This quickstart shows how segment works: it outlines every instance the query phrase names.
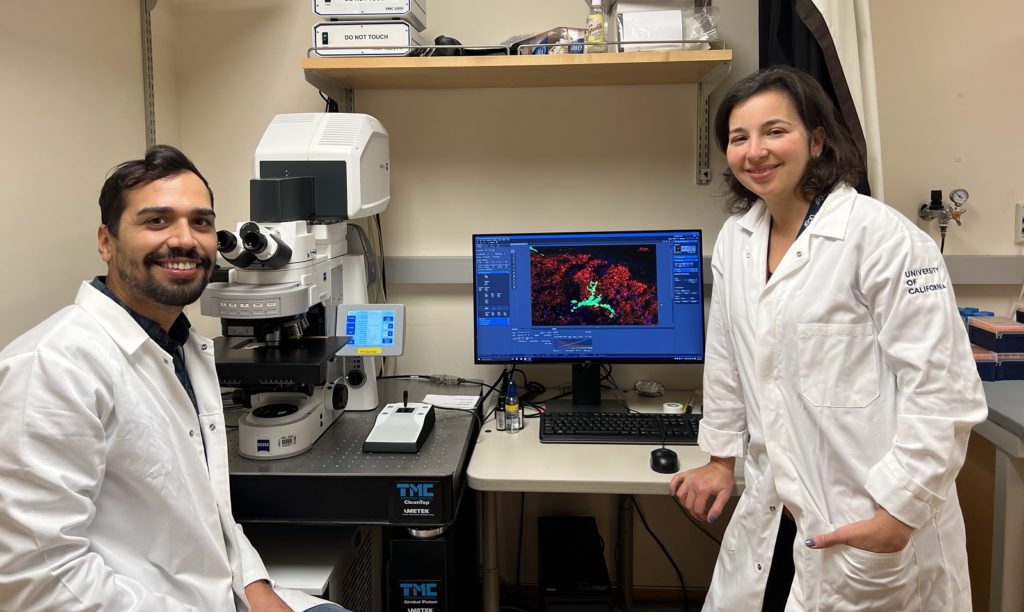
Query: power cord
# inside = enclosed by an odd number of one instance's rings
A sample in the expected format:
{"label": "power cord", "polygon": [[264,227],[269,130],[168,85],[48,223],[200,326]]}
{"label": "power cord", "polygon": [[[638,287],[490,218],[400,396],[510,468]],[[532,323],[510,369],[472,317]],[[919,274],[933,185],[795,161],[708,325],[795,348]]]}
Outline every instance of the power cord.
{"label": "power cord", "polygon": [[387,289],[386,270],[384,252],[384,245],[380,212],[372,217],[376,229],[380,263],[380,289],[383,303],[387,303]]}
{"label": "power cord", "polygon": [[559,399],[571,395],[571,389],[567,389],[553,396],[544,399],[541,403],[546,403],[556,399]]}
{"label": "power cord", "polygon": [[339,112],[339,106],[337,102],[331,98],[326,95],[323,91],[319,91],[320,97],[324,100],[325,104],[325,112],[331,113],[335,113]]}
{"label": "power cord", "polygon": [[678,499],[673,496],[672,498],[675,502],[676,507],[680,510],[690,523],[692,524],[705,535],[720,547],[722,545],[722,541],[695,520],[694,520],[680,503]]}
{"label": "power cord", "polygon": [[519,395],[520,403],[533,405],[536,398],[546,392],[546,387],[542,384],[538,382],[528,380],[526,374],[521,370],[515,370],[515,372],[520,374],[522,379],[522,383],[519,388]]}
{"label": "power cord", "polygon": [[505,392],[500,390],[503,383],[507,380],[508,370],[504,369],[502,371],[491,385],[482,384],[482,387],[486,387],[488,391],[482,394],[478,404],[482,407],[491,393],[497,392],[499,396],[499,401],[495,403],[495,407],[493,408],[483,417],[482,422],[486,423],[495,412],[499,406],[503,406],[502,394]]}
{"label": "power cord", "polygon": [[441,406],[436,406],[436,405],[432,407],[436,410],[447,410],[462,413],[469,413],[474,417],[477,422],[478,427],[482,429],[483,425],[483,420],[476,409],[472,410],[468,410],[463,408],[457,408]]}
{"label": "power cord", "polygon": [[683,575],[678,566],[662,542],[654,533],[650,527],[643,513],[638,501],[634,495],[630,495],[633,505],[641,519],[643,526],[659,547],[672,566],[677,576],[683,592],[683,602],[685,612],[689,612],[689,604],[686,586]]}
{"label": "power cord", "polygon": [[405,375],[392,375],[379,377],[379,379],[392,379],[423,380],[437,384],[448,385],[464,385],[487,386],[484,381],[477,379],[471,379],[444,374],[409,374]]}
{"label": "power cord", "polygon": [[613,368],[611,364],[602,364],[601,369],[603,374],[600,380],[609,382],[610,388],[616,395],[616,400],[620,407],[628,408],[628,403],[625,399],[623,391],[613,377]]}

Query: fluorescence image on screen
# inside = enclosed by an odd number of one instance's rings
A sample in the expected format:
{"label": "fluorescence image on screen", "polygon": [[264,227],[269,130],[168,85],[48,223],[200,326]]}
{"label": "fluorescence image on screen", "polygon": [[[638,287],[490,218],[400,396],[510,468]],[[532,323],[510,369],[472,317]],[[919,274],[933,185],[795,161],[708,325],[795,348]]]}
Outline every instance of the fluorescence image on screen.
{"label": "fluorescence image on screen", "polygon": [[562,246],[530,247],[530,274],[532,305],[532,326],[606,325],[656,325],[658,321],[656,254],[654,245],[607,245],[603,246]]}

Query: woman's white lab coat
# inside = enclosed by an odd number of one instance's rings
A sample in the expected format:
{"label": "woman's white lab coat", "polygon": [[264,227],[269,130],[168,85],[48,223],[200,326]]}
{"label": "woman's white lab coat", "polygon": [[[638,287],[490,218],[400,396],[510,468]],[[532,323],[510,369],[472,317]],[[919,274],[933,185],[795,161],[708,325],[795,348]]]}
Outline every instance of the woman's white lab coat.
{"label": "woman's white lab coat", "polygon": [[193,332],[185,348],[185,360],[199,405],[199,417],[175,374],[172,360],[119,305],[86,283],[81,286],[75,304],[62,310],[11,344],[0,357],[0,610],[222,611],[249,610],[242,594],[245,585],[268,576],[261,560],[231,516],[226,438],[212,343]]}
{"label": "woman's white lab coat", "polygon": [[[830,610],[967,611],[971,609],[964,531],[954,480],[964,460],[970,429],[987,416],[986,402],[943,259],[932,240],[894,209],[841,185],[826,200],[821,210],[788,250],[769,282],[765,281],[770,216],[762,202],[725,223],[715,247],[704,383],[704,415],[698,443],[715,456],[744,456],[745,488],[725,535],[704,610],[734,612],[760,611],[783,504],[794,514],[798,533],[793,547],[795,576],[786,610]],[[878,554],[843,545],[821,550],[806,549],[804,539],[874,515],[878,505],[914,529],[910,544],[899,553]]]}

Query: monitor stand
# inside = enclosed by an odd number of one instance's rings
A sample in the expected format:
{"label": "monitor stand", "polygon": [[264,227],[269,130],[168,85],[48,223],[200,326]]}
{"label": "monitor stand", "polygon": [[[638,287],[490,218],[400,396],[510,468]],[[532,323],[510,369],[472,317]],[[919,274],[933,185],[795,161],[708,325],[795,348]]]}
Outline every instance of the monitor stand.
{"label": "monitor stand", "polygon": [[572,363],[572,399],[559,399],[546,402],[545,406],[547,412],[587,411],[592,412],[627,412],[628,408],[624,400],[620,400],[601,399],[601,369],[599,363]]}

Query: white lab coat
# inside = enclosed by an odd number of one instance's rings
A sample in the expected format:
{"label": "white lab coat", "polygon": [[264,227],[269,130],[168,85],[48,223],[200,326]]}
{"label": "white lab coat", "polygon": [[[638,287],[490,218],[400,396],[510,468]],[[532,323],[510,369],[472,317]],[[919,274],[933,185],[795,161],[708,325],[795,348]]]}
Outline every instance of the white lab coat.
{"label": "white lab coat", "polygon": [[20,612],[44,610],[195,611],[206,612],[248,610],[243,586],[268,576],[262,561],[232,517],[225,427],[211,342],[192,332],[185,348],[185,360],[199,405],[199,417],[175,374],[172,360],[118,304],[84,282],[74,303],[13,342],[0,356],[0,609]]}
{"label": "white lab coat", "polygon": [[[841,185],[826,200],[819,213],[789,249],[768,283],[765,278],[770,215],[762,202],[725,223],[715,247],[704,383],[704,416],[699,437],[700,448],[716,456],[744,456],[745,489],[727,528],[704,611],[760,611],[783,504],[793,513],[798,527],[794,548],[795,577],[786,610],[828,610],[969,611],[971,607],[964,530],[954,480],[963,462],[971,426],[987,418],[986,402],[943,259],[933,241],[896,210]],[[874,515],[878,505],[915,529],[909,544],[901,553],[877,554],[842,545],[820,551],[805,548],[804,539]]]}

